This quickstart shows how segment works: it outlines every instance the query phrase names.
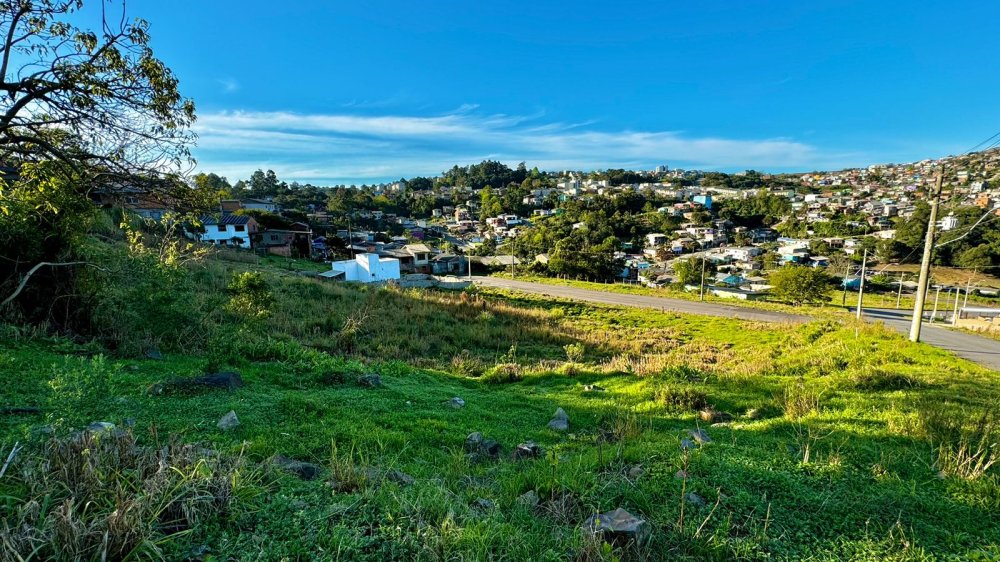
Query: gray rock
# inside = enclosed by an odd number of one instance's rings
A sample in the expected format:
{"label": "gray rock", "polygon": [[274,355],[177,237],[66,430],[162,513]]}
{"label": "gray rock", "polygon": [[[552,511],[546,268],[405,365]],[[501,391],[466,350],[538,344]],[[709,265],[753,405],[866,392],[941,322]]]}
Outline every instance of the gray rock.
{"label": "gray rock", "polygon": [[115,424],[108,422],[100,421],[102,422],[93,422],[87,426],[86,431],[92,434],[98,435],[102,435],[112,433],[116,428]]}
{"label": "gray rock", "polygon": [[708,434],[703,429],[699,428],[697,429],[688,431],[689,436],[696,442],[701,445],[706,444],[712,442],[712,440]]}
{"label": "gray rock", "polygon": [[559,432],[567,431],[569,427],[569,418],[565,411],[561,407],[557,409],[548,425],[549,428]]}
{"label": "gray rock", "polygon": [[227,431],[231,430],[241,425],[239,420],[235,411],[232,410],[227,413],[218,421],[217,426],[220,430]]}
{"label": "gray rock", "polygon": [[462,398],[455,396],[449,401],[449,405],[453,408],[459,409],[465,406],[465,402]]}
{"label": "gray rock", "polygon": [[493,501],[483,498],[479,498],[472,502],[471,506],[475,511],[485,512],[493,510],[495,508],[495,504]]}
{"label": "gray rock", "polygon": [[640,463],[631,467],[628,471],[628,476],[633,479],[637,479],[644,475],[646,471]]}
{"label": "gray rock", "polygon": [[273,463],[284,471],[291,473],[304,480],[312,480],[319,476],[322,469],[318,465],[289,458],[282,455],[276,455],[273,459]]}
{"label": "gray rock", "polygon": [[382,383],[380,375],[373,373],[360,376],[357,380],[358,384],[364,387],[372,388],[379,387],[383,384]]}
{"label": "gray rock", "polygon": [[163,357],[161,351],[156,347],[155,346],[148,348],[145,352],[145,358],[152,360],[161,360]]}
{"label": "gray rock", "polygon": [[468,435],[465,441],[465,450],[468,452],[475,452],[479,451],[484,439],[482,433],[478,432],[473,432]]}
{"label": "gray rock", "polygon": [[523,443],[518,444],[512,453],[512,459],[514,460],[531,459],[540,457],[543,453],[543,449],[532,441],[528,441]]}
{"label": "gray rock", "polygon": [[642,545],[648,540],[651,530],[649,525],[645,520],[635,517],[623,509],[619,508],[613,511],[594,515],[587,519],[583,526],[586,531],[610,543],[623,546],[633,543],[637,545]]}
{"label": "gray rock", "polygon": [[685,495],[685,500],[690,504],[697,507],[701,507],[706,504],[705,500],[700,496],[694,492],[690,492]]}
{"label": "gray rock", "polygon": [[415,480],[413,477],[401,471],[393,469],[387,472],[385,478],[402,486],[408,486],[414,484]]}
{"label": "gray rock", "polygon": [[490,458],[498,458],[502,451],[502,447],[498,442],[492,439],[487,439],[482,442],[480,449],[480,452]]}
{"label": "gray rock", "polygon": [[521,495],[516,499],[516,504],[532,508],[536,507],[540,502],[540,498],[535,490],[531,490]]}

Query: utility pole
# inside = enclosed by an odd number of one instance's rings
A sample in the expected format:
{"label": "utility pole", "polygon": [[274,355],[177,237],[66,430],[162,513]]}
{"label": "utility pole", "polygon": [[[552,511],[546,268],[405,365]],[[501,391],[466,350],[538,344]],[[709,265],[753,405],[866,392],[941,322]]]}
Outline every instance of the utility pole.
{"label": "utility pole", "polygon": [[897,311],[900,307],[901,299],[901,295],[903,284],[903,274],[904,273],[900,272],[899,280],[899,284],[897,296],[896,307]]}
{"label": "utility pole", "polygon": [[842,306],[846,306],[846,300],[848,289],[848,278],[850,271],[850,262],[845,267],[845,273],[843,283]]}
{"label": "utility pole", "polygon": [[863,255],[863,260],[861,272],[857,308],[856,313],[856,317],[859,321],[862,319],[863,299],[865,280],[867,256],[867,248]]}
{"label": "utility pole", "polygon": [[[965,296],[963,303],[963,308],[967,307],[969,294],[971,290],[971,285],[972,277],[970,277],[967,282],[967,284]],[[975,274],[975,269],[973,275],[974,276]]]}
{"label": "utility pole", "polygon": [[700,300],[704,301],[705,276],[706,260],[703,255],[701,263],[701,269],[700,292]]}
{"label": "utility pole", "polygon": [[349,215],[347,219],[348,227],[348,245],[349,255],[352,260],[355,257],[353,247],[353,238],[350,218]]}
{"label": "utility pole", "polygon": [[930,266],[933,250],[937,215],[943,180],[944,164],[941,164],[938,174],[934,191],[930,201],[930,212],[923,254],[911,324],[909,339],[914,342],[919,342],[924,309],[924,303],[930,275]]}
{"label": "utility pole", "polygon": [[514,245],[515,241],[515,238],[511,237],[511,278],[514,279],[515,277],[515,269],[514,264],[515,256],[514,258],[515,253],[515,249]]}

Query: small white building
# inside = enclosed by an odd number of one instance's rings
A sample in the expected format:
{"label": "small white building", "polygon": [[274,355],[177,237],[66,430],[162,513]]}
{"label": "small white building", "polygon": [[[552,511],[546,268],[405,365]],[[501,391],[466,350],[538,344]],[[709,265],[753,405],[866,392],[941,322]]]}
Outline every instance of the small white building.
{"label": "small white building", "polygon": [[953,215],[955,213],[951,213],[940,221],[940,230],[944,231],[948,231],[953,230],[959,226],[959,219]]}
{"label": "small white building", "polygon": [[337,261],[331,264],[331,270],[320,274],[321,277],[340,280],[365,283],[380,282],[400,279],[400,260],[393,258],[380,258],[378,254],[370,253],[356,255],[354,260]]}

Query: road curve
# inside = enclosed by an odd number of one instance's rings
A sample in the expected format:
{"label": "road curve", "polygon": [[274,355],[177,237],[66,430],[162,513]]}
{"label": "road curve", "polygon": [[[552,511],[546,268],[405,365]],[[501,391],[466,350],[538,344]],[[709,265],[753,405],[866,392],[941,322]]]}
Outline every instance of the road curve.
{"label": "road curve", "polygon": [[770,322],[806,322],[812,319],[808,316],[697,301],[586,289],[569,286],[514,280],[497,277],[474,277],[475,283],[482,286],[512,290],[574,300],[675,312]]}
{"label": "road curve", "polygon": [[[959,356],[991,369],[1000,371],[1000,341],[966,332],[954,330],[925,322],[921,330],[921,341],[939,348],[947,350]],[[869,321],[877,320],[896,330],[905,336],[909,335],[912,315],[895,310],[875,309],[863,309],[865,319]]]}

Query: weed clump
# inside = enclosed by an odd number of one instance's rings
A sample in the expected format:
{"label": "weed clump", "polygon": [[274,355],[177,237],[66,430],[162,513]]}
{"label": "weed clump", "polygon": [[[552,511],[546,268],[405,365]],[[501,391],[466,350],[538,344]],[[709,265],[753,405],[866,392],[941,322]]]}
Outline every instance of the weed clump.
{"label": "weed clump", "polygon": [[867,368],[852,377],[852,381],[853,385],[856,389],[868,391],[893,391],[910,389],[918,387],[922,384],[920,381],[912,377],[900,373],[888,372],[882,369],[874,368]]}
{"label": "weed clump", "polygon": [[504,384],[517,382],[523,379],[523,370],[522,366],[516,363],[500,363],[489,370],[479,379],[486,384]]}
{"label": "weed clump", "polygon": [[703,391],[685,386],[670,385],[657,389],[655,393],[655,401],[664,405],[667,409],[679,411],[688,411],[704,409],[708,407],[707,395]]}
{"label": "weed clump", "polygon": [[84,559],[171,558],[164,551],[179,537],[193,533],[232,513],[261,494],[260,473],[247,467],[242,457],[223,457],[196,447],[172,442],[161,448],[140,446],[130,431],[89,433],[53,440],[21,463],[18,471],[8,473],[25,491],[9,508],[0,520],[0,541],[7,553],[17,559]]}
{"label": "weed clump", "polygon": [[970,480],[975,480],[995,472],[995,467],[1000,461],[1000,417],[997,410],[989,410],[977,415],[968,415],[962,410],[955,411],[949,404],[939,404],[927,403],[921,411],[922,429],[935,450],[935,466],[942,476],[954,477]]}
{"label": "weed clump", "polygon": [[808,389],[802,379],[797,382],[787,386],[779,399],[781,407],[784,412],[786,417],[793,419],[798,419],[806,416],[819,410],[821,394],[809,388]]}

